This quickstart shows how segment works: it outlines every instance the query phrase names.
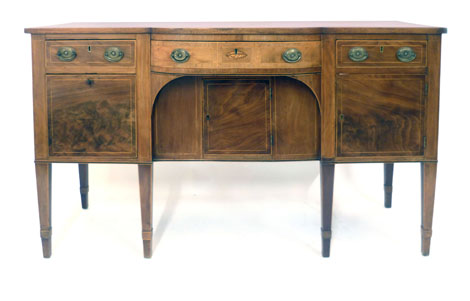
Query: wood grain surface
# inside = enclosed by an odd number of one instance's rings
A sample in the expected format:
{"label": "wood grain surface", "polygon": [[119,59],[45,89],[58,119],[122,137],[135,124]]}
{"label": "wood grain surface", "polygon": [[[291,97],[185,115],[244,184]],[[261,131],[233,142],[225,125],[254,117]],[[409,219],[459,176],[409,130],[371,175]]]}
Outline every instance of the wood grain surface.
{"label": "wood grain surface", "polygon": [[250,80],[252,79],[240,80],[208,80],[204,81],[204,112],[205,116],[204,127],[204,154],[271,154],[271,136],[272,132],[271,119],[271,109],[270,82],[267,80]]}
{"label": "wood grain surface", "polygon": [[424,134],[424,92],[425,76],[377,75],[357,75],[355,76],[340,76],[337,81],[337,106],[338,112],[337,135],[337,148],[338,156],[364,156],[387,155],[422,155],[424,148],[423,140]]}
{"label": "wood grain surface", "polygon": [[117,76],[92,75],[88,76],[47,76],[49,134],[49,156],[95,156],[99,155],[112,156],[135,157],[136,153],[135,97],[135,76]]}

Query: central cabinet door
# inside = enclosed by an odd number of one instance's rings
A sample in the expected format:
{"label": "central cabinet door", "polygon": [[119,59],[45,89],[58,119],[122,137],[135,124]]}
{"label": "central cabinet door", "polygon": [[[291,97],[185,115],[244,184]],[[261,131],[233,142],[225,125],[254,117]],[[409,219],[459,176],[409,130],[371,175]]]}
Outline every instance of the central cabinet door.
{"label": "central cabinet door", "polygon": [[271,158],[271,110],[270,81],[258,79],[214,79],[204,81],[204,157],[209,158],[213,155],[218,158],[222,155],[237,157],[244,155],[251,157]]}

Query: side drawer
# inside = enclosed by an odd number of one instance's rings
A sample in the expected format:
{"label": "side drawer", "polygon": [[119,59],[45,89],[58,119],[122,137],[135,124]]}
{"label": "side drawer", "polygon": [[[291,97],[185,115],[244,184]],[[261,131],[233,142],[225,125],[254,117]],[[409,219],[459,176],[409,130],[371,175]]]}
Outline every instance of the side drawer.
{"label": "side drawer", "polygon": [[427,63],[427,54],[426,56],[427,45],[426,41],[383,40],[338,40],[336,43],[336,67],[402,67],[406,68],[413,67],[426,67]]}
{"label": "side drawer", "polygon": [[50,40],[46,42],[46,73],[97,73],[101,72],[106,73],[135,73],[136,69],[135,49],[136,45],[135,41],[131,40]]}
{"label": "side drawer", "polygon": [[271,42],[204,42],[182,41],[152,41],[151,50],[151,63],[153,71],[162,72],[187,73],[222,74],[245,72],[255,74],[274,74],[319,71],[321,63],[321,41]]}

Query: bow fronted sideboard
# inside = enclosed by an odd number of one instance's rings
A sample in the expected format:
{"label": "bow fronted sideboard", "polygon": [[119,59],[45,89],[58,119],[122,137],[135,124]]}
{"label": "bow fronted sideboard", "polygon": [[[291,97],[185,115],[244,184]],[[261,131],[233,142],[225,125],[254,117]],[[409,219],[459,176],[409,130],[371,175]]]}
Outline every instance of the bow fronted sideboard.
{"label": "bow fronted sideboard", "polygon": [[82,208],[88,208],[88,163],[133,163],[138,165],[139,174],[144,256],[148,258],[152,256],[152,186],[153,162],[163,160],[219,160],[244,161],[319,160],[321,165],[322,253],[325,258],[330,254],[334,169],[336,163],[384,162],[385,207],[391,207],[393,167],[395,162],[420,162],[422,177],[422,218],[421,225],[422,255],[429,255],[437,165],[439,88],[441,36],[447,29],[399,22],[243,22],[237,23],[77,23],[26,29],[32,39],[33,93],[36,173],[43,257],[51,257],[51,163],[62,162],[78,163]]}

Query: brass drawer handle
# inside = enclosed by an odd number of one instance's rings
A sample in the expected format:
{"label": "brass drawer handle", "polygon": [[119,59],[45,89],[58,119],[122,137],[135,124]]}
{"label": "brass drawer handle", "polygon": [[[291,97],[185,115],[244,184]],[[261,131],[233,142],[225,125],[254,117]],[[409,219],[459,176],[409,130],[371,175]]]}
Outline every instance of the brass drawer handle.
{"label": "brass drawer handle", "polygon": [[401,61],[402,62],[410,62],[416,59],[416,54],[412,48],[410,47],[401,47],[397,52],[397,59]]}
{"label": "brass drawer handle", "polygon": [[365,48],[361,47],[354,47],[349,50],[348,55],[351,60],[355,62],[360,62],[365,61],[368,57],[368,53]]}
{"label": "brass drawer handle", "polygon": [[76,57],[77,56],[76,51],[74,48],[70,47],[60,47],[57,52],[57,55],[60,61],[68,62],[73,61]]}
{"label": "brass drawer handle", "polygon": [[119,62],[124,56],[124,52],[118,47],[113,46],[107,48],[104,53],[104,57],[107,61],[112,62]]}
{"label": "brass drawer handle", "polygon": [[301,51],[295,48],[291,48],[287,50],[282,54],[282,58],[283,58],[285,62],[289,63],[293,63],[297,62],[301,59],[302,55]]}
{"label": "brass drawer handle", "polygon": [[189,60],[190,56],[189,52],[184,49],[176,49],[174,50],[173,50],[170,56],[172,60],[176,62],[177,63],[183,63]]}

